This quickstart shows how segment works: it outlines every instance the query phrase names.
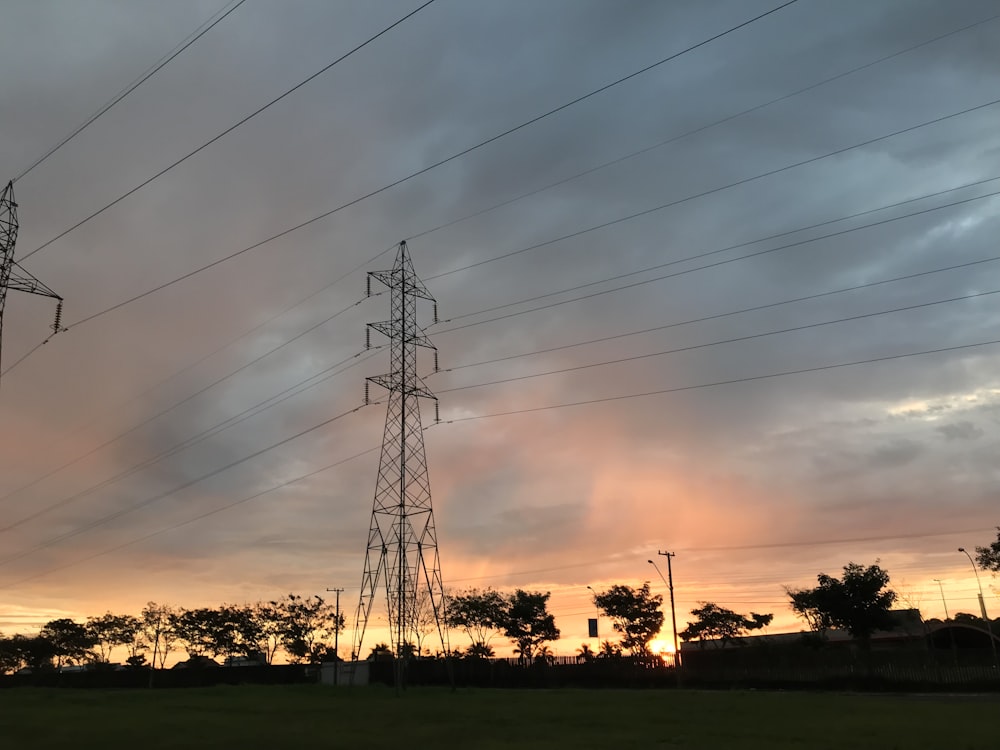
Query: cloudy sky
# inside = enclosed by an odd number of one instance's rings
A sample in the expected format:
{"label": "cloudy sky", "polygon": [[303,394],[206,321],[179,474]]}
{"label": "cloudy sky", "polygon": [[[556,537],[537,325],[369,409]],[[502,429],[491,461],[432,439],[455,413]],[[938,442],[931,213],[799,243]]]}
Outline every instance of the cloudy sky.
{"label": "cloudy sky", "polygon": [[[427,326],[444,370],[426,380],[439,396],[442,422],[425,433],[445,585],[547,590],[564,638],[554,650],[571,654],[585,638],[591,585],[663,583],[646,560],[671,549],[680,617],[703,601],[776,615],[773,631],[797,628],[783,592],[852,561],[885,565],[904,602],[941,617],[940,578],[951,613],[977,608],[971,565],[955,548],[989,543],[1000,520],[996,453],[1000,436],[1000,218],[1000,8],[994,0],[801,0],[399,184],[379,190],[778,7],[779,1],[656,2],[633,0],[436,1],[180,164],[172,165],[421,5],[410,1],[248,0],[50,157],[33,164],[228,4],[220,0],[6,0],[0,30],[0,177],[15,181],[21,224],[16,257],[64,298],[67,329],[5,374],[0,391],[0,632],[27,631],[53,617],[139,610],[148,599],[196,607],[344,587],[344,609],[356,607],[385,413],[374,405],[304,432],[363,403],[364,378],[387,370],[386,352],[364,353],[364,323],[388,318],[387,296],[364,300],[364,271],[391,267],[393,245],[407,237],[415,268],[439,303],[441,323]],[[53,301],[12,291],[4,315],[3,362],[5,369],[46,338]],[[340,210],[140,299],[117,305],[336,209]],[[987,605],[1000,614],[1000,585],[986,575]],[[77,224],[167,168],[171,168],[90,220]]]}

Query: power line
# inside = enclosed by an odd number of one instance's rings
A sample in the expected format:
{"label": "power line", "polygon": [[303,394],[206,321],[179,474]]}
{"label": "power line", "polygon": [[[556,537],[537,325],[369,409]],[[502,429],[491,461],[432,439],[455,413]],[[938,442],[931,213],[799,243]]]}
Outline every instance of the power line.
{"label": "power line", "polygon": [[344,417],[363,409],[365,405],[361,405],[336,415],[243,457],[185,482],[166,491],[145,499],[134,505],[106,515],[91,522],[54,537],[48,539],[26,550],[0,560],[0,567],[70,538],[74,537],[141,509],[203,481],[249,461],[290,442],[331,424]]}
{"label": "power line", "polygon": [[212,516],[221,513],[270,493],[281,489],[378,450],[380,446],[374,446],[368,449],[300,476],[278,484],[249,496],[218,507],[181,522],[168,526],[121,544],[25,578],[4,585],[0,585],[0,589],[10,588],[48,575],[52,573],[67,569],[147,540],[164,533],[175,530]]}
{"label": "power line", "polygon": [[448,372],[525,357],[542,354],[654,332],[696,323],[719,319],[825,297],[897,282],[970,267],[981,264],[1000,261],[1000,255],[945,267],[874,281],[766,304],[757,305],[732,311],[694,318],[639,330],[606,336],[575,343],[556,346],[475,362],[465,363],[441,370],[441,372]]}
{"label": "power line", "polygon": [[518,255],[568,239],[574,238],[593,231],[622,223],[691,201],[743,185],[793,169],[870,145],[996,105],[1000,102],[1000,98],[974,106],[848,146],[733,182],[622,217],[604,222],[586,229],[530,246],[462,266],[428,277],[428,280],[433,280]]}
{"label": "power line", "polygon": [[469,421],[587,405],[682,392],[720,386],[759,381],[781,377],[850,367],[934,354],[971,349],[1000,344],[1000,339],[986,341],[884,356],[846,362],[731,379],[651,391],[598,398],[480,415],[473,415],[446,420],[442,420],[441,424],[450,424]]}
{"label": "power line", "polygon": [[[158,463],[246,420],[350,369],[375,355],[381,347],[374,347],[375,351],[358,353],[338,362],[268,398],[159,453],[75,494],[39,509],[15,522],[0,527],[0,533],[10,531],[51,512],[65,506]],[[352,360],[356,360],[342,369],[338,369]],[[313,383],[306,385],[312,379]]]}
{"label": "power line", "polygon": [[[253,244],[123,302],[74,323],[78,325],[103,315],[237,257],[352,206],[470,153],[513,133],[529,126],[609,89],[746,26],[798,1],[790,0],[775,8],[683,50],[537,116],[395,181]],[[155,176],[83,221],[86,222],[160,175]],[[25,259],[83,224],[80,222],[27,255]],[[209,145],[210,141],[183,159],[185,159]],[[212,140],[223,137],[224,133]],[[426,6],[428,2],[414,13]]]}
{"label": "power line", "polygon": [[572,366],[543,372],[514,376],[476,384],[439,389],[435,392],[440,394],[483,387],[587,369],[614,364],[630,362],[677,353],[685,352],[727,344],[746,341],[793,332],[813,329],[830,325],[860,320],[960,301],[975,299],[1000,293],[1000,289],[915,304],[881,311],[855,315],[841,318],[730,338],[654,352],[581,365]]}
{"label": "power line", "polygon": [[[436,332],[439,335],[467,328],[552,308],[566,304],[634,288],[664,280],[753,258],[874,227],[995,196],[1000,194],[1000,190],[990,193],[937,206],[847,229],[754,252],[749,254],[715,262],[616,287],[486,319],[447,328]],[[463,314],[463,318],[482,314],[489,311],[565,293],[572,290],[561,290],[514,303],[497,306],[472,313]],[[762,240],[755,240],[748,243],[742,243],[718,250],[710,251],[661,265],[671,265],[704,257],[758,242]],[[457,320],[458,316],[448,319]],[[593,283],[605,283],[606,280]]]}
{"label": "power line", "polygon": [[50,477],[68,467],[76,464],[112,444],[197,397],[219,384],[245,370],[267,357],[322,326],[366,300],[364,298],[339,310],[334,314],[315,324],[291,338],[286,340],[225,375],[217,379],[190,395],[176,402],[121,433],[93,448],[76,458],[62,464],[32,481],[9,492],[0,498],[0,503]]}
{"label": "power line", "polygon": [[435,0],[428,0],[417,8],[366,40],[291,88],[190,152],[90,215],[44,243],[23,257],[22,261],[30,257],[93,219],[195,155],[291,94],[352,55],[365,47],[431,4]]}
{"label": "power line", "polygon": [[61,141],[14,178],[14,182],[18,181],[46,160],[126,97],[200,38],[242,5],[246,0],[236,0],[226,11],[225,8],[200,26],[177,47],[116,95]]}
{"label": "power line", "polygon": [[465,215],[411,236],[410,240],[420,238],[498,209],[639,156],[718,126],[807,92],[925,46],[1000,18],[1000,13],[940,35],[869,62],[750,108],[677,135],[566,177],[542,187],[534,189],[486,208]]}

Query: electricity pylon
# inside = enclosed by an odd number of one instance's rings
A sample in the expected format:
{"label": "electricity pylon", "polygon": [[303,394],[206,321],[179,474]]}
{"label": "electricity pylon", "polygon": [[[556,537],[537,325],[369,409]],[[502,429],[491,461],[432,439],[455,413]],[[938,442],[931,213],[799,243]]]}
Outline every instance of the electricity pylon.
{"label": "electricity pylon", "polygon": [[3,318],[8,290],[14,290],[51,298],[57,300],[55,320],[52,326],[54,334],[64,330],[61,326],[62,298],[52,290],[20,266],[14,259],[15,246],[19,227],[17,212],[17,204],[14,198],[12,181],[7,184],[0,195],[0,310],[0,355],[2,355],[2,342]]}
{"label": "electricity pylon", "polygon": [[388,404],[359,603],[355,620],[353,658],[359,659],[365,632],[380,582],[385,586],[391,644],[395,657],[397,690],[404,682],[404,664],[418,638],[418,628],[427,627],[431,615],[440,640],[443,654],[449,654],[447,632],[444,621],[444,596],[420,411],[420,399],[433,399],[437,422],[437,401],[417,372],[417,347],[432,349],[437,372],[437,351],[416,321],[417,299],[429,300],[434,306],[434,322],[438,322],[436,302],[414,272],[406,243],[401,241],[392,271],[368,272],[367,293],[370,297],[373,278],[391,290],[391,320],[367,324],[366,347],[370,349],[370,334],[373,329],[389,338],[391,370],[388,374],[366,378],[365,401],[369,404],[369,385],[373,383],[388,391]]}

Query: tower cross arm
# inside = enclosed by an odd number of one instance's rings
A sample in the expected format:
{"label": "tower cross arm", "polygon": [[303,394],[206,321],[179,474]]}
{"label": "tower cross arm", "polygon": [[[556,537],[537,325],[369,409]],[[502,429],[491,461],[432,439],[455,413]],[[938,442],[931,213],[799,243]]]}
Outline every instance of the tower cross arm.
{"label": "tower cross arm", "polygon": [[407,273],[407,268],[368,272],[368,276],[375,279],[390,289],[398,289],[406,295],[420,298],[431,301],[436,301],[419,278],[411,272]]}
{"label": "tower cross arm", "polygon": [[402,392],[405,390],[406,395],[422,397],[436,400],[436,396],[421,382],[417,379],[412,383],[403,383],[397,374],[385,374],[384,375],[370,376],[366,380],[382,387],[391,392]]}
{"label": "tower cross arm", "polygon": [[63,298],[46,285],[24,269],[15,261],[12,265],[11,271],[8,283],[8,289],[51,298],[61,301]]}
{"label": "tower cross arm", "polygon": [[421,329],[417,328],[407,335],[401,333],[396,325],[393,321],[379,321],[366,324],[369,328],[378,332],[391,339],[395,337],[399,338],[403,343],[416,345],[431,349],[436,349],[436,347]]}

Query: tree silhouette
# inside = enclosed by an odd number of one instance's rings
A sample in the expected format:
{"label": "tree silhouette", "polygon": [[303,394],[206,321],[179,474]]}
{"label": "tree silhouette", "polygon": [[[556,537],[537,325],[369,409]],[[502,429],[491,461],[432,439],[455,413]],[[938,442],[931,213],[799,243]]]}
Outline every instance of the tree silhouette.
{"label": "tree silhouette", "polygon": [[837,627],[847,631],[867,649],[870,644],[871,635],[878,630],[891,630],[896,626],[890,610],[896,599],[896,593],[886,588],[889,583],[889,574],[876,563],[867,567],[852,562],[845,565],[843,577],[839,579],[822,573],[817,576],[818,584],[816,588],[794,591],[788,589],[792,609],[806,620],[814,630],[822,634],[829,627]]}
{"label": "tree silhouette", "polygon": [[626,585],[615,585],[606,591],[594,594],[593,602],[612,620],[614,630],[622,634],[622,647],[629,650],[633,655],[643,656],[648,654],[648,644],[661,629],[664,619],[661,607],[664,600],[660,594],[652,595],[648,580],[638,590]]}
{"label": "tree silhouette", "polygon": [[997,528],[997,540],[986,546],[976,546],[976,560],[982,569],[1000,572],[1000,525]]}
{"label": "tree silhouette", "polygon": [[551,593],[531,592],[518,589],[508,597],[501,624],[505,636],[513,642],[520,661],[530,664],[539,646],[546,642],[558,640],[560,633],[554,622],[554,616],[547,611],[547,603]]}
{"label": "tree silhouette", "polygon": [[448,597],[445,612],[445,620],[448,626],[463,630],[475,647],[487,647],[495,631],[500,629],[507,603],[504,596],[494,589],[481,590],[473,588]]}
{"label": "tree silhouette", "polygon": [[749,618],[734,611],[710,602],[690,611],[696,619],[678,634],[684,641],[697,640],[702,649],[710,642],[721,648],[729,643],[739,641],[740,637],[749,631],[763,628],[772,621],[774,615],[752,613]]}
{"label": "tree silhouette", "polygon": [[96,644],[95,638],[88,630],[86,626],[67,618],[62,618],[48,622],[41,630],[40,636],[51,644],[57,668],[67,664],[78,664],[92,657],[90,649]]}

